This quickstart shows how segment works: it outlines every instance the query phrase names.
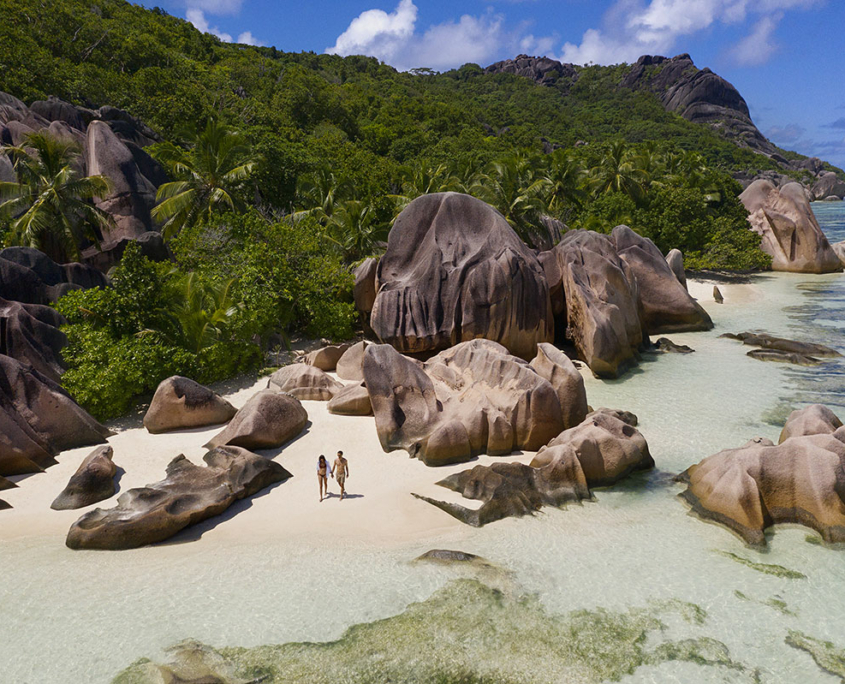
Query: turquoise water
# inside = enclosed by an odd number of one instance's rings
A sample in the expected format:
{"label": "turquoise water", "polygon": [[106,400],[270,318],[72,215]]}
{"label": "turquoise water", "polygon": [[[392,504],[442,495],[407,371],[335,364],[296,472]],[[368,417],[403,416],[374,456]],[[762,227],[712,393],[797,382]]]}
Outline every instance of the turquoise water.
{"label": "turquoise water", "polygon": [[[734,659],[759,670],[761,682],[837,682],[838,678],[824,674],[807,654],[788,647],[783,640],[790,629],[845,645],[845,552],[807,543],[808,529],[777,528],[765,552],[749,549],[728,531],[690,516],[671,477],[706,456],[759,435],[776,439],[788,411],[815,400],[829,405],[845,419],[845,365],[840,359],[816,368],[790,368],[749,359],[742,344],[718,337],[721,333],[754,330],[821,342],[845,351],[845,277],[768,274],[753,279],[751,293],[720,284],[726,301],[720,306],[701,296],[717,327],[708,333],[671,335],[673,341],[695,347],[695,354],[647,357],[637,370],[619,381],[586,380],[590,405],[620,407],[636,413],[658,467],[614,488],[596,491],[596,501],[564,510],[546,509],[534,518],[506,520],[480,529],[463,528],[422,542],[314,545],[286,534],[282,520],[275,535],[216,544],[213,536],[185,544],[114,553],[72,553],[63,547],[61,538],[33,536],[0,544],[0,682],[104,682],[139,657],[163,658],[163,648],[189,637],[217,646],[246,646],[304,640],[325,641],[338,638],[348,626],[391,616],[428,597],[455,576],[446,568],[410,565],[408,561],[432,547],[456,548],[481,555],[513,572],[514,579],[554,614],[600,606],[616,611],[672,599],[696,603],[709,615],[699,632],[725,643]],[[723,670],[711,672],[689,664],[669,663],[639,669],[624,682],[748,681],[742,675]],[[832,242],[845,238],[845,203],[813,205]],[[791,579],[760,572],[723,554],[800,571],[807,579]],[[782,601],[789,613],[775,608]]]}

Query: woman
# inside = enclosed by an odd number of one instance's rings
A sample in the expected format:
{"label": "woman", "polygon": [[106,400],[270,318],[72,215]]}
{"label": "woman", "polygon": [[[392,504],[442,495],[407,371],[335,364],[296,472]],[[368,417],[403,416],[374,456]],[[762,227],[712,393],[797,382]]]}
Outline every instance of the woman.
{"label": "woman", "polygon": [[328,497],[327,475],[333,477],[333,472],[324,455],[320,455],[318,460],[317,469],[318,479],[320,494],[320,501],[323,501],[324,495]]}

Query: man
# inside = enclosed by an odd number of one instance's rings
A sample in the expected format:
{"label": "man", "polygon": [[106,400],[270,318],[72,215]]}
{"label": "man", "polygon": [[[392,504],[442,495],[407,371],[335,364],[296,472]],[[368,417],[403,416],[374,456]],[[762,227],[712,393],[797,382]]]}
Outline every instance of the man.
{"label": "man", "polygon": [[340,499],[342,500],[345,495],[345,481],[349,474],[349,467],[347,459],[343,455],[343,451],[338,451],[336,460],[333,465],[333,469],[334,477],[340,488]]}

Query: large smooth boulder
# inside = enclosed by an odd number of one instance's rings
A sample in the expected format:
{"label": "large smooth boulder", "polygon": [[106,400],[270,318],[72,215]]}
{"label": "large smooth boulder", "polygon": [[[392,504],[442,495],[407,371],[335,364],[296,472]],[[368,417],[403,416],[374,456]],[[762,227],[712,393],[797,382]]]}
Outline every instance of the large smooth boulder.
{"label": "large smooth boulder", "polygon": [[373,414],[369,393],[363,382],[359,382],[345,387],[336,394],[329,402],[327,408],[330,413],[341,415],[358,416],[372,415]]}
{"label": "large smooth boulder", "polygon": [[516,449],[537,450],[563,430],[564,422],[556,388],[523,360],[510,354],[503,346],[492,341],[480,339],[461,343],[433,357],[424,364],[401,355],[388,345],[374,345],[367,348],[364,357],[364,375],[375,417],[378,436],[384,451],[403,449],[431,466],[465,461],[480,453],[503,455]]}
{"label": "large smooth boulder", "polygon": [[269,377],[268,386],[287,393],[301,400],[328,401],[343,388],[343,384],[335,380],[324,371],[315,366],[304,364],[291,364],[276,371]]}
{"label": "large smooth boulder", "polygon": [[768,180],[760,179],[755,181],[739,196],[749,214],[748,220],[752,230],[762,237],[761,249],[772,256],[772,269],[778,271],[813,273],[824,273],[842,271],[843,266],[817,222],[802,185],[792,182],[778,189]]}
{"label": "large smooth boulder", "polygon": [[143,420],[144,427],[153,435],[173,430],[193,428],[229,422],[237,411],[230,403],[208,388],[188,378],[180,376],[172,376],[159,384]]}
{"label": "large smooth boulder", "polygon": [[550,383],[556,391],[561,409],[564,428],[570,428],[582,422],[588,413],[587,397],[583,377],[569,358],[561,351],[549,343],[540,343],[537,349],[537,354],[530,364],[531,368]]}
{"label": "large smooth boulder", "polygon": [[53,303],[60,297],[71,290],[107,286],[109,281],[102,273],[93,268],[79,263],[57,264],[44,253],[30,247],[8,247],[0,251],[0,297],[12,301],[44,305]]}
{"label": "large smooth boulder", "polygon": [[105,121],[92,121],[87,128],[87,165],[89,175],[104,175],[112,182],[112,190],[109,195],[97,201],[97,206],[111,215],[114,220],[114,228],[104,231],[103,242],[107,244],[126,238],[135,239],[153,227],[150,211],[155,204],[156,188],[140,171],[130,150]]}
{"label": "large smooth boulder", "polygon": [[353,299],[357,310],[368,317],[373,308],[376,296],[376,276],[379,259],[371,257],[364,260],[356,269],[354,273]]}
{"label": "large smooth boulder", "polygon": [[566,337],[572,341],[580,357],[598,377],[617,377],[638,359],[638,353],[646,338],[641,320],[637,281],[630,267],[616,252],[616,246],[609,236],[582,230],[574,230],[566,233],[560,243],[551,252],[556,264],[547,266],[546,273],[558,273],[561,280],[566,312]]}
{"label": "large smooth boulder", "polygon": [[826,172],[821,175],[812,188],[813,199],[818,200],[826,200],[832,197],[836,198],[840,200],[845,198],[845,182],[838,177],[835,172]]}
{"label": "large smooth boulder", "polygon": [[113,450],[111,446],[106,445],[97,448],[84,459],[64,489],[51,504],[51,508],[55,510],[65,510],[81,508],[88,506],[111,497],[116,491],[114,479],[117,469],[113,461]]}
{"label": "large smooth boulder", "polygon": [[0,299],[0,350],[8,356],[33,368],[55,382],[59,382],[64,369],[61,357],[61,350],[67,342],[66,337],[58,328],[65,322],[63,318],[54,308],[33,304],[23,304]]}
{"label": "large smooth boulder", "polygon": [[323,371],[335,371],[338,362],[345,352],[350,348],[351,344],[341,344],[339,345],[328,345],[312,351],[305,355],[303,362],[308,365],[313,366]]}
{"label": "large smooth boulder", "polygon": [[271,390],[265,389],[252,396],[243,407],[239,409],[228,425],[204,446],[208,448],[226,445],[238,446],[250,449],[267,449],[281,446],[301,433],[308,420],[307,412],[298,399],[290,395]]}
{"label": "large smooth boulder", "polygon": [[553,325],[549,290],[542,267],[534,253],[523,243],[500,213],[485,203],[468,195],[453,193],[436,193],[419,197],[409,204],[397,218],[389,236],[387,249],[377,268],[377,292],[369,323],[381,341],[390,344],[403,353],[431,352],[447,348],[463,341],[481,338],[497,341],[518,357],[532,358],[538,343],[553,340]]}
{"label": "large smooth boulder", "polygon": [[4,355],[0,355],[0,476],[37,472],[55,463],[53,456],[67,449],[104,443],[112,433],[83,410],[59,385],[29,366]]}
{"label": "large smooth boulder", "polygon": [[364,353],[370,343],[366,341],[360,341],[349,348],[339,359],[336,366],[336,372],[338,377],[344,380],[359,381],[363,381],[363,363]]}
{"label": "large smooth boulder", "polygon": [[649,334],[710,330],[713,326],[710,316],[689,294],[652,240],[642,237],[625,225],[614,228],[611,236],[615,244],[618,255],[628,264],[636,279],[643,320]]}
{"label": "large smooth boulder", "polygon": [[530,465],[539,468],[563,459],[568,460],[570,451],[574,451],[584,473],[587,482],[591,487],[609,486],[634,471],[653,468],[654,464],[645,439],[625,413],[604,409],[600,409],[591,413],[578,425],[561,433],[538,452]]}
{"label": "large smooth boulder", "polygon": [[96,509],[84,515],[70,527],[65,544],[72,549],[123,549],[134,548],[162,541],[171,537],[184,528],[221,513],[237,500],[250,496],[270,485],[292,477],[280,464],[239,447],[221,446],[207,452],[203,458],[208,467],[196,466],[183,455],[178,456],[167,466],[165,479],[153,484],[127,491],[118,498],[116,507],[109,509]]}
{"label": "large smooth boulder", "polygon": [[845,266],[845,241],[841,241],[833,244],[831,246],[841,263]]}
{"label": "large smooth boulder", "polygon": [[735,532],[749,544],[766,545],[765,530],[774,524],[789,523],[805,525],[817,531],[827,543],[845,543],[845,427],[834,427],[839,421],[815,405],[790,415],[781,444],[775,445],[767,440],[754,440],[737,449],[728,449],[708,457],[678,477],[689,485],[682,496],[700,517],[722,524]]}
{"label": "large smooth boulder", "polygon": [[672,271],[677,279],[685,289],[687,289],[686,274],[684,265],[682,252],[676,248],[669,251],[666,256],[666,261]]}

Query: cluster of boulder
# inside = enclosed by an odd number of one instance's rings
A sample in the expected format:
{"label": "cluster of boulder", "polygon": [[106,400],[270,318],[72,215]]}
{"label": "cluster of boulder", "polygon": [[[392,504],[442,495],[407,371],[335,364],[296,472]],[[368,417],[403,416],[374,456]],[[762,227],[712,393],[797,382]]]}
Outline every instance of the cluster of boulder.
{"label": "cluster of boulder", "polygon": [[[621,225],[609,236],[582,230],[569,231],[555,248],[538,254],[526,247],[500,213],[474,197],[456,193],[435,193],[415,199],[398,217],[388,239],[386,254],[377,262],[369,259],[356,270],[355,302],[378,338],[403,353],[434,353],[465,341],[482,338],[498,342],[511,353],[526,359],[533,358],[537,344],[558,340],[570,343],[597,376],[615,377],[636,360],[652,333],[704,330],[713,327],[709,315],[691,298],[682,282],[653,243]],[[673,254],[674,269],[683,271]]]}
{"label": "cluster of boulder", "polygon": [[474,467],[446,478],[437,484],[462,494],[464,498],[482,500],[482,506],[473,509],[415,494],[417,498],[427,501],[467,524],[478,527],[506,517],[532,514],[545,505],[558,507],[591,498],[591,487],[609,486],[637,470],[649,469],[655,466],[646,441],[636,428],[636,417],[626,412],[600,409],[589,414],[577,425],[566,429],[540,450],[529,465],[516,462]]}
{"label": "cluster of boulder", "polygon": [[[53,97],[33,102],[29,107],[13,96],[0,92],[0,145],[22,145],[29,134],[44,131],[59,139],[76,143],[82,151],[79,172],[83,175],[103,175],[111,181],[112,189],[108,196],[96,200],[96,205],[113,218],[113,227],[104,230],[99,249],[93,246],[83,251],[84,261],[104,271],[117,262],[129,241],[140,240],[145,256],[160,260],[170,258],[151,215],[158,186],[167,181],[167,175],[161,167],[143,148],[161,139],[150,128],[123,110],[108,106],[95,110],[76,106]],[[16,181],[15,172],[7,157],[0,155],[0,181]]]}
{"label": "cluster of boulder", "polygon": [[845,428],[837,417],[823,405],[813,405],[792,413],[784,426],[777,445],[766,439],[758,438],[737,449],[724,450],[691,467],[678,478],[689,486],[682,496],[691,506],[694,513],[705,519],[725,525],[751,545],[766,545],[765,530],[774,524],[791,523],[805,525],[817,531],[827,543],[845,543]]}
{"label": "cluster of boulder", "polygon": [[748,220],[752,230],[761,236],[761,249],[772,257],[772,270],[807,273],[829,273],[843,270],[843,263],[819,226],[803,188],[800,184],[793,182],[778,188],[768,180],[760,179],[750,184],[739,197],[749,213]]}

